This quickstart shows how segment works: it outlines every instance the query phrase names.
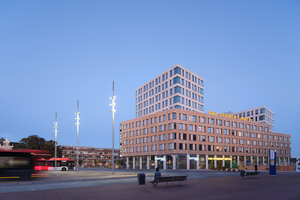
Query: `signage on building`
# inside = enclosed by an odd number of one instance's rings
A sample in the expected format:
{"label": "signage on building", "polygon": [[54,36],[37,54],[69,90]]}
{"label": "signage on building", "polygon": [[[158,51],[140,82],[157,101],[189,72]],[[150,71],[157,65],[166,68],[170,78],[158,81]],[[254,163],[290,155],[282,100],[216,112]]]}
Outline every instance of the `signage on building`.
{"label": "signage on building", "polygon": [[272,176],[276,176],[276,152],[273,150],[269,150],[269,175]]}
{"label": "signage on building", "polygon": [[253,120],[249,118],[241,117],[237,116],[228,114],[220,113],[209,111],[208,110],[208,114],[215,115],[219,115],[219,116],[231,118],[244,120],[247,121],[251,121]]}
{"label": "signage on building", "polygon": [[227,160],[231,160],[231,158],[210,158],[209,156],[208,160],[225,160],[226,161]]}

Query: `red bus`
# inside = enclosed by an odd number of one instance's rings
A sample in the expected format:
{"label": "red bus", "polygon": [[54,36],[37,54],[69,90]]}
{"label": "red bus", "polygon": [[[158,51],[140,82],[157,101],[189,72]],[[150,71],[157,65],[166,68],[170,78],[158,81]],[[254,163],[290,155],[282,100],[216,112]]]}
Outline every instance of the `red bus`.
{"label": "red bus", "polygon": [[[55,162],[55,158],[54,158],[47,159],[38,159],[36,165],[35,164],[35,169],[36,171],[40,171],[55,170]],[[75,169],[75,160],[72,160],[68,158],[57,158],[57,168],[56,170],[62,171],[73,170]]]}
{"label": "red bus", "polygon": [[42,174],[35,170],[34,167],[37,163],[37,160],[42,158],[45,157],[50,156],[46,151],[38,150],[10,150],[0,149],[0,180],[3,179],[28,179],[34,177],[44,177],[49,175],[47,174]]}

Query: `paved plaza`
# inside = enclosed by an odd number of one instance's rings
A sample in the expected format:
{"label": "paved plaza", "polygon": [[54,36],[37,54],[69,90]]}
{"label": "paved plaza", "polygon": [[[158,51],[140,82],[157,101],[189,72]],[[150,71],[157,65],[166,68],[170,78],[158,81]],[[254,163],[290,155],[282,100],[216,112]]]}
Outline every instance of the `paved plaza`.
{"label": "paved plaza", "polygon": [[[300,173],[292,172],[277,172],[277,176],[269,176],[267,172],[262,172],[259,176],[254,178],[251,177],[239,178],[239,172],[231,172],[213,171],[205,170],[201,171],[183,170],[182,171],[162,170],[162,176],[177,175],[188,175],[188,180],[186,184],[177,182],[173,186],[170,184],[162,183],[157,187],[153,187],[149,182],[153,176],[154,171],[148,170],[116,170],[114,175],[108,170],[89,169],[85,171],[75,172],[50,172],[50,176],[46,179],[25,181],[4,181],[0,182],[0,195],[1,199],[37,199],[41,200],[56,199],[75,199],[141,199],[145,200],[150,199],[256,199],[300,199]],[[146,177],[146,186],[141,186],[138,190],[137,177],[137,173],[145,173]]]}

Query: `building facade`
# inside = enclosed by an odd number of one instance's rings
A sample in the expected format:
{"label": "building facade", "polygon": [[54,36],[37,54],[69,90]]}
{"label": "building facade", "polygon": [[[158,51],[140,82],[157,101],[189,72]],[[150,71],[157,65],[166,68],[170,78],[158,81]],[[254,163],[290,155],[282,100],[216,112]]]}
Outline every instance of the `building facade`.
{"label": "building facade", "polygon": [[174,108],[185,110],[200,112],[204,112],[204,82],[202,78],[181,66],[177,64],[149,81],[136,89],[135,93],[136,99],[136,117],[140,117],[148,115],[154,113],[167,110]]}
{"label": "building facade", "polygon": [[274,132],[274,112],[264,106],[260,107],[259,107],[242,111],[233,113],[233,115],[235,115],[241,117],[246,117],[251,119],[252,121],[264,123],[269,125],[269,128],[271,132]]}
{"label": "building facade", "polygon": [[[79,149],[79,164],[84,167],[111,167],[112,163],[112,148],[104,148],[88,147],[80,146]],[[65,158],[73,159],[77,160],[77,146],[73,146],[63,145],[61,146],[62,150],[62,157]],[[120,150],[118,149],[114,149],[114,159],[116,168],[120,167],[119,166],[120,160]]]}
{"label": "building facade", "polygon": [[12,142],[8,141],[8,138],[4,139],[6,140],[0,140],[0,148],[8,150],[10,150],[15,146],[21,143],[19,142]]}
{"label": "building facade", "polygon": [[125,161],[127,168],[140,169],[152,169],[156,167],[163,169],[191,169],[228,168],[233,168],[257,165],[267,167],[269,158],[269,149],[277,151],[277,158],[276,162],[277,166],[285,166],[289,165],[291,156],[291,135],[272,132],[270,130],[269,125],[252,121],[249,118],[213,112],[209,112],[210,114],[189,111],[181,109],[171,109],[151,114],[120,123],[120,142],[121,156]]}

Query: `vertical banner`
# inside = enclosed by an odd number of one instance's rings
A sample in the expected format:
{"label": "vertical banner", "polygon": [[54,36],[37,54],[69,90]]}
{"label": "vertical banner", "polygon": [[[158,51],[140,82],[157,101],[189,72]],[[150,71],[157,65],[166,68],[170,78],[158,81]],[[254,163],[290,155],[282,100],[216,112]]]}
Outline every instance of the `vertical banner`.
{"label": "vertical banner", "polygon": [[276,152],[273,150],[269,150],[269,175],[272,176],[276,176]]}

